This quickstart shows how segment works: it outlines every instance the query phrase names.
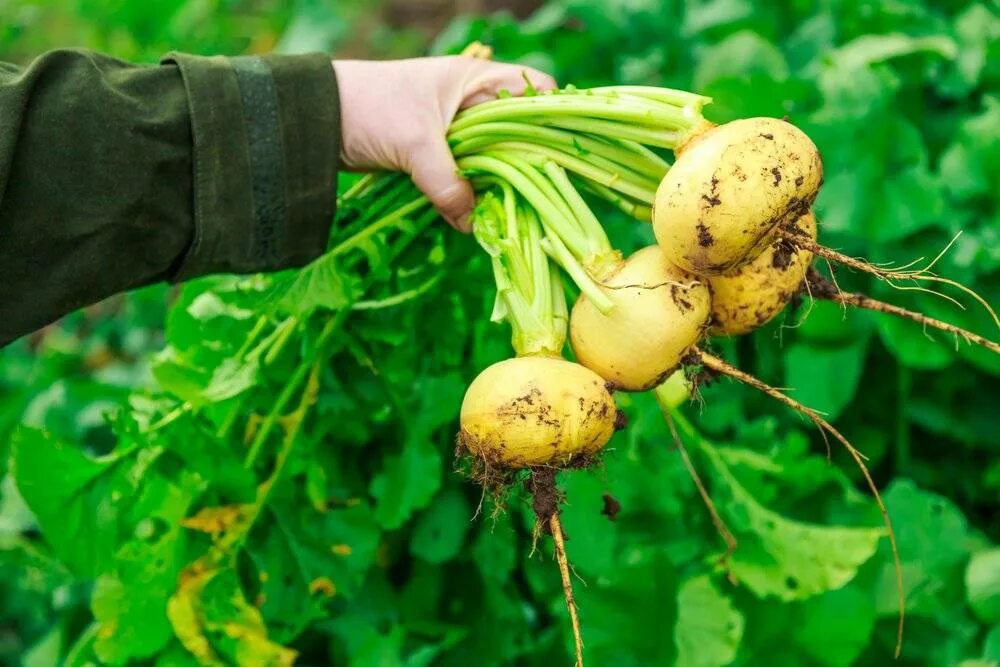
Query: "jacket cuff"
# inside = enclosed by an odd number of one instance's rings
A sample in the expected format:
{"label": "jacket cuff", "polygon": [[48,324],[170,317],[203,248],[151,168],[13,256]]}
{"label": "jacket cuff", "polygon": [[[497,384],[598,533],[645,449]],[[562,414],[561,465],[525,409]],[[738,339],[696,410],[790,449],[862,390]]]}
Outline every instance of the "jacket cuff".
{"label": "jacket cuff", "polygon": [[178,65],[187,91],[194,147],[193,153],[195,233],[192,243],[172,280],[180,281],[212,273],[251,273],[301,266],[320,255],[327,246],[336,203],[336,181],[341,139],[338,88],[331,59],[327,55],[207,57],[170,53],[162,61]]}

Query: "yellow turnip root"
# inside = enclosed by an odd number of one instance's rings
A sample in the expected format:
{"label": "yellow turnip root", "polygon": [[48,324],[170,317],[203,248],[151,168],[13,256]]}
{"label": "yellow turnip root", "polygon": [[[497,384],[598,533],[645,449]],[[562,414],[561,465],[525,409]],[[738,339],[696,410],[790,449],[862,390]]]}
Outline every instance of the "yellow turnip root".
{"label": "yellow turnip root", "polygon": [[614,400],[602,377],[580,365],[554,356],[531,355],[513,358],[496,363],[482,371],[468,388],[461,408],[459,442],[469,452],[490,464],[507,468],[518,468],[541,465],[561,467],[573,461],[596,453],[606,444],[614,432],[619,418]]}
{"label": "yellow turnip root", "polygon": [[665,254],[676,265],[699,276],[720,275],[752,260],[770,245],[780,227],[794,221],[808,211],[817,194],[824,176],[819,152],[809,137],[789,122],[771,118],[754,118],[734,121],[708,130],[685,147],[658,187],[653,210],[654,233]]}
{"label": "yellow turnip root", "polygon": [[[707,279],[712,293],[712,320],[709,332],[713,335],[740,335],[750,332],[768,322],[784,309],[786,305],[799,290],[812,262],[813,254],[782,239],[775,242],[748,264],[719,276],[712,276]],[[797,228],[815,240],[817,233],[816,217],[810,211],[793,223]]]}
{"label": "yellow turnip root", "polygon": [[669,262],[657,245],[638,250],[600,282],[601,288],[613,305],[606,315],[583,294],[576,302],[570,318],[570,337],[573,350],[579,362],[599,375],[615,388],[630,391],[643,391],[658,385],[677,367],[687,350],[698,342],[706,327],[710,312],[710,294],[705,282]]}

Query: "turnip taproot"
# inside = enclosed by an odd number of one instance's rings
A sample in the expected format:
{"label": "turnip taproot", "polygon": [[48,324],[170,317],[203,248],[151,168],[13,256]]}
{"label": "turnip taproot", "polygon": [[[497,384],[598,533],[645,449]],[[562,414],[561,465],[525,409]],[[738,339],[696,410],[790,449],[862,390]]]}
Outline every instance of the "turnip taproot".
{"label": "turnip taproot", "polygon": [[[768,322],[780,313],[800,288],[812,261],[813,254],[782,239],[775,242],[751,262],[724,274],[707,278],[712,294],[712,317],[710,333],[714,335],[741,335],[752,331]],[[817,233],[815,216],[810,211],[793,223],[814,239]]]}
{"label": "turnip taproot", "polygon": [[583,366],[558,357],[536,355],[517,357],[499,362],[483,370],[468,388],[461,407],[459,443],[473,455],[479,457],[490,465],[512,468],[544,465],[562,467],[596,453],[606,444],[614,432],[618,412],[614,400],[603,379]]}
{"label": "turnip taproot", "polygon": [[[605,380],[586,368],[562,358],[568,316],[563,285],[557,274],[550,270],[550,260],[542,244],[542,219],[547,221],[546,235],[556,233],[550,226],[558,224],[549,194],[532,188],[529,174],[505,167],[499,160],[486,160],[467,165],[485,171],[500,194],[490,191],[481,197],[473,215],[473,230],[477,241],[490,257],[497,291],[492,320],[510,322],[515,358],[496,363],[481,372],[467,390],[460,413],[459,452],[469,454],[483,473],[483,482],[489,484],[491,467],[507,471],[527,467],[531,469],[530,489],[535,499],[536,527],[548,529],[553,538],[576,647],[576,665],[583,666],[583,645],[559,514],[559,495],[555,485],[555,469],[585,461],[603,448],[623,420]],[[501,174],[513,175],[515,182],[532,193],[528,201],[521,200]],[[575,231],[571,224],[559,231]],[[575,237],[582,244],[588,239]]]}
{"label": "turnip taproot", "polygon": [[572,308],[570,320],[570,339],[575,356],[581,364],[594,371],[617,389],[632,391],[645,391],[660,384],[679,364],[682,357],[703,335],[710,314],[710,294],[705,282],[671,264],[657,245],[640,249],[600,281],[601,288],[614,305],[607,314],[601,312],[584,293]]}
{"label": "turnip taproot", "polygon": [[679,267],[699,275],[718,275],[734,269],[752,260],[773,242],[782,225],[793,222],[808,211],[818,192],[824,176],[819,152],[809,137],[791,123],[771,118],[754,118],[734,121],[706,131],[683,150],[658,186],[653,212],[654,233],[669,259]]}

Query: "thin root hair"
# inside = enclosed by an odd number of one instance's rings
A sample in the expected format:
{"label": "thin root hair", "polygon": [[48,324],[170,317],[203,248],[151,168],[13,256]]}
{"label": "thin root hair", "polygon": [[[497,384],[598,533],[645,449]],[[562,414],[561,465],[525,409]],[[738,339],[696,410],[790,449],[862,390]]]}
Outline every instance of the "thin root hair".
{"label": "thin root hair", "polygon": [[938,283],[950,286],[963,292],[978,302],[989,314],[997,328],[1000,329],[1000,319],[991,305],[977,292],[955,280],[936,275],[931,270],[957,239],[957,235],[934,259],[923,268],[914,270],[906,268],[882,268],[866,260],[855,258],[826,247],[813,240],[809,235],[793,227],[786,226],[781,228],[784,238],[819,257],[842,264],[850,268],[873,275],[882,280],[895,289],[920,291],[928,293],[951,302],[962,308],[962,304],[954,298],[939,291],[918,285],[899,285],[896,281],[925,281]]}
{"label": "thin root hair", "polygon": [[802,289],[812,297],[838,302],[845,307],[852,306],[892,315],[913,321],[922,325],[926,334],[927,326],[954,335],[957,350],[960,338],[968,343],[981,346],[1000,355],[1000,344],[985,337],[944,321],[873,298],[861,293],[845,292],[813,268],[810,268],[803,283]]}

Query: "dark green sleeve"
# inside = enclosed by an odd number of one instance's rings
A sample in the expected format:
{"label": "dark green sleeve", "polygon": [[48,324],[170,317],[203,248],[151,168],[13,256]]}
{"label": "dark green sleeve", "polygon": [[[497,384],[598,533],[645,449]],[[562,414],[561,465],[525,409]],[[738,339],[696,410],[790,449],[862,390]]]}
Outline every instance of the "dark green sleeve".
{"label": "dark green sleeve", "polygon": [[53,321],[67,313],[122,291],[161,281],[179,281],[211,273],[246,273],[301,266],[324,250],[334,212],[340,135],[336,81],[330,58],[323,54],[225,58],[171,54],[157,66],[136,66],[87,51],[61,50],[46,53],[24,68],[0,62],[0,346]]}

